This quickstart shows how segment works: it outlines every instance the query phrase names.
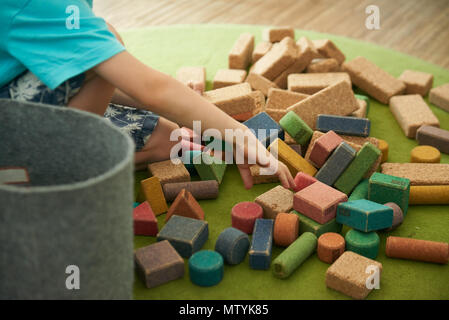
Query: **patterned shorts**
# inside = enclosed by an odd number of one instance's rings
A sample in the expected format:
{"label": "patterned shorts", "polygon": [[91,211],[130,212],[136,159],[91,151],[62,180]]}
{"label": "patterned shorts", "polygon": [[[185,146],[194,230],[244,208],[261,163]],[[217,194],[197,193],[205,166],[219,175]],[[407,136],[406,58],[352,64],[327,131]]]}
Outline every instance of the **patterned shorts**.
{"label": "patterned shorts", "polygon": [[[28,71],[20,75],[9,83],[0,88],[0,98],[42,103],[57,106],[66,106],[71,98],[79,91],[86,75],[81,74],[66,81],[56,88],[53,91],[44,84],[32,73]],[[141,150],[150,137],[159,120],[159,116],[149,111],[113,104],[109,104],[104,116],[108,120],[122,131],[130,136],[136,144],[136,151]]]}

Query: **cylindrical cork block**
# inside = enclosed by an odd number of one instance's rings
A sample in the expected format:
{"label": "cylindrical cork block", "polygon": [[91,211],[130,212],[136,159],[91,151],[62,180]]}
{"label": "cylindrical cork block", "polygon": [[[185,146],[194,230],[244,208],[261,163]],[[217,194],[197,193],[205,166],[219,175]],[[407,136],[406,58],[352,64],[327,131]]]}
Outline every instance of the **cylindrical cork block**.
{"label": "cylindrical cork block", "polygon": [[402,210],[396,203],[391,202],[383,204],[393,209],[393,221],[392,226],[388,228],[383,230],[384,231],[389,232],[394,230],[399,226],[402,224],[404,218]]}
{"label": "cylindrical cork block", "polygon": [[201,286],[212,286],[218,284],[222,280],[224,272],[224,265],[222,256],[218,253],[214,251],[208,250],[202,250],[192,255],[189,260],[189,272],[190,280],[195,284]]}
{"label": "cylindrical cork block", "polygon": [[371,232],[367,233],[363,232],[353,229],[352,229],[347,232],[345,237],[346,245],[346,250],[351,251],[371,259],[375,259],[377,257],[379,249],[380,239],[376,232]]}
{"label": "cylindrical cork block", "polygon": [[431,185],[427,186],[411,186],[410,191],[409,204],[413,205],[422,204],[428,205],[435,204],[449,204],[449,185]]}
{"label": "cylindrical cork block", "polygon": [[284,279],[290,276],[309,256],[313,254],[316,248],[317,244],[317,237],[313,234],[309,232],[305,232],[294,242],[288,247],[275,259],[273,263],[274,267],[273,269],[273,273],[276,277]]}
{"label": "cylindrical cork block", "polygon": [[447,264],[449,260],[449,244],[444,242],[438,242],[432,241],[398,237],[391,236],[387,238],[386,245],[386,255],[391,258],[395,258],[412,260],[436,263],[443,264]]}
{"label": "cylindrical cork block", "polygon": [[411,158],[410,162],[413,163],[440,163],[441,155],[440,151],[434,147],[425,145],[421,145],[416,147],[412,149],[411,154]]}
{"label": "cylindrical cork block", "polygon": [[231,217],[232,227],[240,230],[248,234],[252,234],[254,226],[256,219],[263,218],[263,208],[258,204],[254,202],[242,202],[235,205],[234,206],[231,211]]}
{"label": "cylindrical cork block", "polygon": [[381,152],[382,152],[381,163],[387,162],[388,160],[389,145],[388,145],[387,141],[380,139],[378,139],[378,147]]}
{"label": "cylindrical cork block", "polygon": [[274,227],[274,233],[273,235],[275,244],[279,246],[286,247],[293,243],[298,237],[299,231],[299,216],[295,214],[291,213],[279,213],[276,217]]}
{"label": "cylindrical cork block", "polygon": [[163,190],[166,201],[173,201],[182,189],[185,189],[191,193],[196,200],[205,199],[214,199],[218,197],[219,191],[219,183],[215,180],[206,180],[202,181],[181,182],[177,183],[167,183],[163,185]]}
{"label": "cylindrical cork block", "polygon": [[344,237],[337,233],[329,232],[321,235],[318,239],[317,253],[318,257],[321,261],[326,263],[331,264],[339,258],[341,254],[345,251],[345,242]]}
{"label": "cylindrical cork block", "polygon": [[215,246],[215,251],[221,254],[224,260],[228,264],[235,265],[241,263],[244,259],[249,249],[250,243],[249,238],[247,234],[235,228],[229,227],[220,233],[217,239]]}

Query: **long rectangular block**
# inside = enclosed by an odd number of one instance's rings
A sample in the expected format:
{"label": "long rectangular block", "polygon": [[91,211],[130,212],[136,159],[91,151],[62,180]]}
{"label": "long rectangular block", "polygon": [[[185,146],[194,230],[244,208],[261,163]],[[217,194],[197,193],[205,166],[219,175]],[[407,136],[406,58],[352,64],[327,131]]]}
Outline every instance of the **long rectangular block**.
{"label": "long rectangular block", "polygon": [[332,186],[346,169],[356,156],[356,151],[350,145],[345,142],[342,142],[324,164],[317,173],[315,177],[320,181],[330,186]]}
{"label": "long rectangular block", "polygon": [[381,169],[382,173],[403,178],[410,179],[410,186],[431,185],[449,185],[449,164],[429,163],[387,163],[382,164]]}
{"label": "long rectangular block", "polygon": [[186,85],[197,91],[202,94],[206,88],[206,71],[204,67],[181,67],[177,72],[176,79]]}
{"label": "long rectangular block", "polygon": [[286,109],[292,105],[308,97],[309,95],[302,94],[285,90],[274,88],[269,88],[268,93],[265,111],[276,121],[278,121],[287,113]]}
{"label": "long rectangular block", "polygon": [[363,145],[363,146],[357,153],[355,159],[351,162],[347,168],[343,173],[337,180],[334,185],[337,189],[347,194],[351,193],[355,187],[376,161],[381,154],[380,150],[370,143],[368,142]]}
{"label": "long rectangular block", "polygon": [[283,117],[279,121],[280,126],[300,145],[306,145],[309,141],[314,131],[294,112],[290,111]]}
{"label": "long rectangular block", "polygon": [[416,137],[418,144],[423,145],[429,145],[437,148],[440,152],[444,153],[449,154],[449,131],[439,128],[432,126],[424,125],[417,130]]}
{"label": "long rectangular block", "polygon": [[253,64],[259,60],[262,57],[271,49],[273,43],[265,41],[260,41],[255,47],[253,51],[252,58],[252,62]]}
{"label": "long rectangular block", "polygon": [[414,205],[438,205],[449,204],[449,185],[430,185],[426,186],[410,186],[410,195],[409,204]]}
{"label": "long rectangular block", "polygon": [[214,199],[218,197],[219,191],[219,185],[218,181],[214,179],[214,180],[195,181],[187,182],[172,183],[168,183],[163,186],[163,190],[165,197],[167,201],[173,201],[179,193],[184,189],[189,192],[197,199]]}
{"label": "long rectangular block", "polygon": [[444,110],[449,111],[449,83],[434,88],[430,90],[429,99],[430,103],[431,103]]}
{"label": "long rectangular block", "polygon": [[306,94],[313,94],[325,88],[342,81],[346,82],[351,87],[351,81],[349,76],[347,73],[339,72],[333,73],[293,73],[288,76],[288,90],[295,92]]}
{"label": "long rectangular block", "polygon": [[390,109],[395,118],[407,137],[411,138],[415,138],[417,129],[423,125],[429,125],[439,127],[439,120],[433,113],[420,95],[417,94],[413,95],[405,95],[392,97],[390,100]]}
{"label": "long rectangular block", "polygon": [[333,151],[343,142],[343,139],[333,131],[331,130],[316,140],[311,148],[310,160],[317,168],[321,168],[324,164]]}
{"label": "long rectangular block", "polygon": [[433,83],[433,75],[429,73],[411,70],[405,70],[398,79],[402,81],[406,86],[405,94],[418,94],[422,96],[426,95],[432,87]]}
{"label": "long rectangular block", "polygon": [[174,164],[171,160],[166,160],[164,161],[156,162],[148,164],[148,169],[152,176],[158,177],[161,184],[177,182],[187,182],[191,180],[190,175],[188,171],[182,162]]}
{"label": "long rectangular block", "polygon": [[265,112],[262,112],[244,122],[243,124],[253,131],[253,132],[261,143],[267,147],[274,141],[278,138],[284,139],[284,131],[279,124],[275,121]]}
{"label": "long rectangular block", "polygon": [[225,162],[220,159],[209,156],[206,152],[194,157],[193,161],[195,168],[200,176],[201,180],[215,180],[219,183],[221,183],[225,173],[227,165]]}
{"label": "long rectangular block", "polygon": [[156,216],[166,212],[168,208],[164,195],[160,181],[158,177],[152,177],[141,181],[141,189],[144,196],[147,202],[148,202]]}
{"label": "long rectangular block", "polygon": [[229,54],[228,59],[228,63],[229,69],[241,69],[245,70],[249,65],[251,61],[252,57],[252,53],[254,48],[254,35],[247,33],[242,33],[239,37],[234,44]]}
{"label": "long rectangular block", "polygon": [[213,89],[217,89],[241,83],[245,80],[247,74],[246,70],[234,69],[219,69],[215,75],[213,81]]}
{"label": "long rectangular block", "polygon": [[307,73],[320,73],[339,72],[340,70],[340,66],[337,60],[333,58],[326,58],[322,59],[318,58],[320,59],[313,59],[306,69]]}
{"label": "long rectangular block", "polygon": [[299,234],[303,234],[305,232],[310,232],[316,235],[318,239],[322,234],[330,232],[341,233],[342,228],[341,224],[337,222],[335,218],[330,220],[324,224],[321,224],[295,210],[290,213],[294,213],[298,215],[300,220],[299,227]]}
{"label": "long rectangular block", "polygon": [[288,111],[293,111],[301,117],[312,129],[316,129],[316,121],[319,114],[342,115],[348,115],[358,109],[358,105],[350,85],[344,81],[332,85],[287,108]]}
{"label": "long rectangular block", "polygon": [[336,59],[338,63],[340,66],[345,60],[345,56],[339,49],[331,40],[327,39],[320,39],[318,40],[313,40],[313,43],[319,54],[323,56],[323,57]]}
{"label": "long rectangular block", "polygon": [[264,212],[264,218],[269,219],[275,219],[278,213],[284,213],[288,212],[292,209],[293,205],[293,192],[279,185],[256,197],[255,202],[259,204],[263,208]]}
{"label": "long rectangular block", "polygon": [[272,247],[273,237],[273,232],[274,220],[270,219],[256,219],[253,231],[251,246],[249,252],[249,264],[252,269],[265,270],[270,268],[271,260]]}
{"label": "long rectangular block", "polygon": [[319,115],[317,121],[316,127],[318,131],[324,132],[333,131],[339,134],[358,136],[366,137],[369,136],[371,124],[369,119],[365,118],[360,118],[344,116],[328,115]]}
{"label": "long rectangular block", "polygon": [[278,88],[278,87],[275,83],[260,75],[252,73],[251,74],[250,72],[245,81],[249,83],[250,84],[252,89],[261,91],[264,95],[265,96],[267,96],[270,88]]}
{"label": "long rectangular block", "polygon": [[391,97],[393,96],[402,94],[405,90],[406,86],[403,82],[397,79],[370,61],[363,57],[358,57],[354,59],[343,63],[342,68],[345,71],[351,76],[352,83],[377,100],[384,104],[388,104]]}
{"label": "long rectangular block", "polygon": [[289,37],[293,39],[295,38],[294,29],[290,27],[271,27],[263,30],[262,35],[262,39],[269,42],[273,43],[278,42],[285,38],[285,37]]}
{"label": "long rectangular block", "polygon": [[369,178],[368,199],[369,200],[382,204],[390,202],[394,202],[400,207],[405,217],[407,213],[409,203],[410,187],[410,180],[408,179],[385,174],[379,173],[375,173]]}

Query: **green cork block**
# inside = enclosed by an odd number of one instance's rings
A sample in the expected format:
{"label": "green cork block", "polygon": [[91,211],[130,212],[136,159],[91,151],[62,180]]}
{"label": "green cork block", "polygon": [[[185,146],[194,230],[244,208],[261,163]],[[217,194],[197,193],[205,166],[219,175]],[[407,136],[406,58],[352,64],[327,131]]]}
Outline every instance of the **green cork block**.
{"label": "green cork block", "polygon": [[354,96],[358,99],[363,100],[365,101],[367,105],[367,109],[366,114],[368,114],[370,107],[370,101],[369,97],[368,97],[364,95],[358,94],[354,94]]}
{"label": "green cork block", "polygon": [[394,202],[401,208],[404,215],[405,216],[407,212],[409,203],[410,187],[410,180],[408,179],[380,173],[375,173],[369,178],[368,199],[377,203],[384,204],[390,202]]}
{"label": "green cork block", "polygon": [[334,185],[337,189],[344,193],[349,194],[354,189],[364,176],[369,170],[381,154],[380,150],[372,144],[367,141],[363,146],[358,152],[355,158],[349,165],[343,173],[337,180]]}
{"label": "green cork block", "polygon": [[348,199],[348,201],[364,199],[368,199],[368,195],[369,179],[363,179],[355,188]]}
{"label": "green cork block", "polygon": [[273,265],[273,274],[277,277],[283,279],[288,277],[309,257],[314,253],[317,245],[317,237],[313,234],[309,232],[304,233],[289,246],[274,260]]}
{"label": "green cork block", "polygon": [[380,240],[378,235],[376,232],[372,232],[366,233],[358,231],[354,229],[352,229],[347,232],[345,237],[346,247],[346,251],[351,251],[371,259],[376,259],[378,254]]}
{"label": "green cork block", "polygon": [[300,220],[299,227],[299,234],[304,234],[302,233],[308,232],[312,233],[318,238],[323,234],[329,232],[341,233],[342,228],[342,224],[337,223],[336,219],[333,219],[324,224],[321,224],[294,210],[290,212],[298,215]]}
{"label": "green cork block", "polygon": [[279,124],[298,144],[303,145],[307,144],[313,135],[313,131],[295,112],[291,111],[284,116],[280,119]]}
{"label": "green cork block", "polygon": [[221,183],[227,166],[225,162],[220,159],[211,156],[206,153],[201,153],[193,158],[193,163],[197,172],[202,180],[216,180]]}

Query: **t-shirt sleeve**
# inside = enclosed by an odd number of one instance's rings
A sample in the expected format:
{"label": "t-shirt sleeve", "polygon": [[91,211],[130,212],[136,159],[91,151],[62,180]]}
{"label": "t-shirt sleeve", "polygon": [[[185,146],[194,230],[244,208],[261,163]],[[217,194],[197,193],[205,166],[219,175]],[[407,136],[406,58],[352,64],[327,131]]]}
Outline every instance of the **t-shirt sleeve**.
{"label": "t-shirt sleeve", "polygon": [[86,0],[73,0],[69,2],[57,0],[44,1],[38,0],[31,0],[14,18],[8,32],[7,47],[9,54],[18,60],[44,83],[49,87],[53,89],[68,79],[86,71],[126,49],[122,45],[108,29],[106,22],[101,18],[95,16]]}

